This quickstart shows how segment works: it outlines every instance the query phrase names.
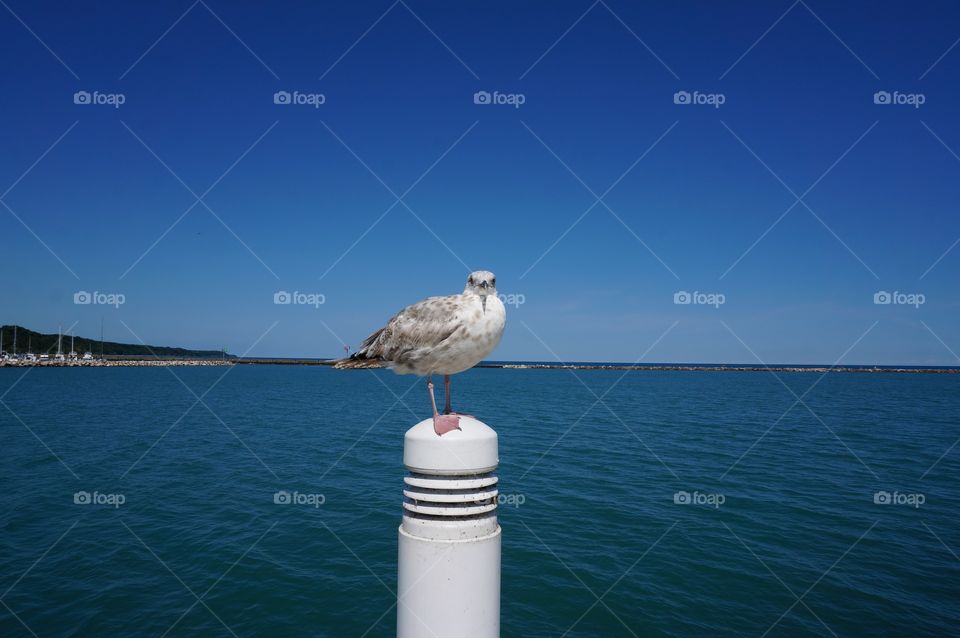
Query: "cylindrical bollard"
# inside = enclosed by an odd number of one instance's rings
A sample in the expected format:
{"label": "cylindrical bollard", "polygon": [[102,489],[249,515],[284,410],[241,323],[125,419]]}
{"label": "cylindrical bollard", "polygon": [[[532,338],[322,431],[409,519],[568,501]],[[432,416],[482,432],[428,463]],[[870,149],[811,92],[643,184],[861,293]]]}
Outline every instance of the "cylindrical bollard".
{"label": "cylindrical bollard", "polygon": [[460,428],[437,437],[431,419],[426,419],[408,430],[405,436],[404,463],[409,472],[404,481],[403,521],[399,529],[397,631],[398,638],[495,638],[499,637],[501,530],[497,518],[497,477],[493,474],[498,464],[497,432],[473,417],[461,417]]}

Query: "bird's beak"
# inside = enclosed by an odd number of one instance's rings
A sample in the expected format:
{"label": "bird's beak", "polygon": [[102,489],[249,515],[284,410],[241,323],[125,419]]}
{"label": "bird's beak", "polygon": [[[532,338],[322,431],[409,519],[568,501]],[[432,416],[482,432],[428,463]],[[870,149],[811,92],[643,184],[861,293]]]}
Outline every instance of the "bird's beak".
{"label": "bird's beak", "polygon": [[485,281],[484,281],[480,283],[480,287],[484,289],[485,289],[488,287],[488,283]]}

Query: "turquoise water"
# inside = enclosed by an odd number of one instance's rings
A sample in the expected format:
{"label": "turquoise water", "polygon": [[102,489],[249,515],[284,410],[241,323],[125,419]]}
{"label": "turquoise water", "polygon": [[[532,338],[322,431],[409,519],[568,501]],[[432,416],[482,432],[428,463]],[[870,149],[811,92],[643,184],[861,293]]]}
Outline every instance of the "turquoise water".
{"label": "turquoise water", "polygon": [[[515,498],[500,510],[503,531],[503,636],[793,636],[956,635],[960,629],[960,444],[960,378],[956,375],[838,374],[820,375],[759,373],[570,371],[482,369],[454,378],[454,407],[477,415],[500,432],[501,492]],[[429,412],[423,382],[390,373],[290,366],[239,366],[232,368],[172,368],[134,368],[0,370],[0,446],[3,451],[0,538],[0,636],[101,636],[392,636],[397,528],[400,518],[402,433]],[[318,496],[304,504],[274,504],[278,489]],[[100,504],[74,504],[79,491],[96,492]],[[877,491],[889,492],[900,503],[875,504]],[[674,503],[679,491],[702,504]]]}

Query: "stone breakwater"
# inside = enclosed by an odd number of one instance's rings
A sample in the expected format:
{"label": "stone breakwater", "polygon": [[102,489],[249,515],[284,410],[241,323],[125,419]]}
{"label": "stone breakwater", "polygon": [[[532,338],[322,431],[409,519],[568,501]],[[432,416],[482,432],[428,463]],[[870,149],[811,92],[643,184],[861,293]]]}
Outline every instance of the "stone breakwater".
{"label": "stone breakwater", "polygon": [[[477,368],[631,371],[688,371],[711,372],[757,372],[854,373],[893,373],[960,374],[960,367],[943,368],[864,366],[783,366],[667,364],[644,365],[598,364],[496,363],[480,363]],[[134,367],[157,366],[207,366],[264,365],[332,366],[336,359],[281,359],[269,358],[227,359],[152,359],[120,359],[85,361],[0,361],[0,367]]]}
{"label": "stone breakwater", "polygon": [[233,361],[195,359],[134,359],[130,360],[105,360],[83,361],[67,361],[63,362],[55,361],[0,361],[0,367],[134,367],[157,366],[225,366],[234,365]]}

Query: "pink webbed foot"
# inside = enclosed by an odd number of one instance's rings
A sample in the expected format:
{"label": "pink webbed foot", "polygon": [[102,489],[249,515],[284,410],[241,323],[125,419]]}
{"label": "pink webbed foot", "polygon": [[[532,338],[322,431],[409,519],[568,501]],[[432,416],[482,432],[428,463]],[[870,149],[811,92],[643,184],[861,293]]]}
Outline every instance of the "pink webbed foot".
{"label": "pink webbed foot", "polygon": [[446,415],[451,415],[455,416],[471,418],[475,418],[473,415],[469,414],[461,413],[453,411],[448,411],[450,412],[445,412]]}
{"label": "pink webbed foot", "polygon": [[439,437],[448,432],[461,429],[459,426],[460,417],[455,415],[444,415],[436,414],[433,418],[434,430]]}

